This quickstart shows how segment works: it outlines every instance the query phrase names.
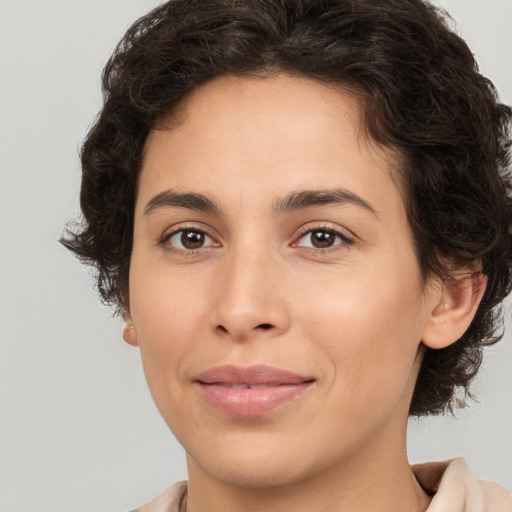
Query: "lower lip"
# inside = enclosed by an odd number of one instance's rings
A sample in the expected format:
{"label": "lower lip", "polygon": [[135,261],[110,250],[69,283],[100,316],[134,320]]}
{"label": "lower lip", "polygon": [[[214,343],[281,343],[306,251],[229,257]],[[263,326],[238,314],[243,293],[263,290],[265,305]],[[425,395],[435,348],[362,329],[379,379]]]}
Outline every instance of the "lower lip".
{"label": "lower lip", "polygon": [[248,388],[244,389],[231,388],[213,384],[206,384],[198,383],[203,394],[211,405],[223,412],[232,415],[249,418],[260,416],[270,412],[280,406],[289,403],[298,398],[312,386],[314,382],[306,382],[299,384],[281,385],[272,387],[253,389]]}

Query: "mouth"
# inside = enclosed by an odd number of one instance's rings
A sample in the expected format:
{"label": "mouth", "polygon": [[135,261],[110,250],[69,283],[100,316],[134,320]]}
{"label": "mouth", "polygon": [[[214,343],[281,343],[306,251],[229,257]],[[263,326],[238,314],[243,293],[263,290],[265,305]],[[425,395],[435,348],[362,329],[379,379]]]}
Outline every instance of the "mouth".
{"label": "mouth", "polygon": [[[262,389],[270,387],[274,387],[276,386],[271,386],[267,384],[251,385],[245,383],[233,384],[229,384],[220,382],[218,383],[212,383],[208,384],[204,383],[202,384],[209,385],[216,385],[233,389]],[[281,385],[286,385],[284,384],[278,384]]]}
{"label": "mouth", "polygon": [[211,406],[225,414],[248,418],[260,416],[270,412],[280,406],[292,403],[312,387],[315,381],[314,377],[298,375],[292,372],[274,367],[260,365],[245,368],[227,365],[211,369],[201,374],[195,379],[195,383],[199,388],[202,395]]}

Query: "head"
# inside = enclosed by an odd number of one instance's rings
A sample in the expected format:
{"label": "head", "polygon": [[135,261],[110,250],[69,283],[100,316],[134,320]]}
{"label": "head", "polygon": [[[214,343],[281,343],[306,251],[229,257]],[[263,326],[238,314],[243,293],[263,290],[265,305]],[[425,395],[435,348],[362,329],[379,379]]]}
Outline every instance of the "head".
{"label": "head", "polygon": [[451,30],[445,17],[434,7],[418,0],[334,0],[330,1],[284,0],[273,1],[178,0],[168,2],[137,21],[128,31],[105,68],[103,79],[105,98],[103,109],[83,144],[81,205],[84,223],[66,234],[65,245],[98,270],[98,288],[103,299],[129,318],[130,314],[130,270],[134,246],[134,218],[148,146],[158,133],[178,131],[186,122],[191,101],[209,86],[230,79],[258,82],[284,76],[309,84],[316,83],[328,94],[353,102],[361,142],[379,153],[381,161],[386,161],[403,205],[418,274],[425,291],[430,287],[464,288],[469,283],[482,289],[468,328],[449,344],[424,343],[409,414],[414,415],[437,414],[453,408],[457,390],[466,394],[482,360],[482,348],[499,340],[500,304],[511,288],[511,260],[509,180],[510,109],[498,103],[493,85],[480,74],[468,46]]}

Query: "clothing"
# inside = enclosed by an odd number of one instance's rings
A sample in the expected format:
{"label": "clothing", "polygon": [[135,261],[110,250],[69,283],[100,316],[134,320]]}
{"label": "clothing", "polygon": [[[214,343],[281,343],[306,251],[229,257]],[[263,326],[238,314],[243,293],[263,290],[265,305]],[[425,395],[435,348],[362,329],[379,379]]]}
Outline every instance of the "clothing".
{"label": "clothing", "polygon": [[512,512],[512,494],[495,483],[483,481],[476,481],[472,475],[464,459],[459,458],[445,462],[429,463],[412,466],[412,470],[423,489],[430,493],[435,493],[427,512]]}
{"label": "clothing", "polygon": [[[434,496],[426,512],[512,512],[512,494],[498,485],[491,482],[476,481],[462,457],[445,462],[435,462],[411,466],[412,470],[423,489]],[[186,498],[187,482],[178,482],[168,489],[154,500],[132,512],[179,512],[181,502]]]}

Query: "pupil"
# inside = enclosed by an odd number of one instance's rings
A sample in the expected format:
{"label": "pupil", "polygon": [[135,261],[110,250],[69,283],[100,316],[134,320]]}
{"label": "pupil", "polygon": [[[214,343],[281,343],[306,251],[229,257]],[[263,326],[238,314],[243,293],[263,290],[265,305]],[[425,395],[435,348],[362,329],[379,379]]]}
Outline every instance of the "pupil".
{"label": "pupil", "polygon": [[331,246],[334,240],[334,234],[330,232],[326,231],[315,231],[312,235],[312,241],[313,245],[317,248],[323,248]]}
{"label": "pupil", "polygon": [[195,231],[184,231],[181,237],[181,241],[184,247],[188,249],[193,249],[201,247],[204,243],[204,233],[199,232]]}

